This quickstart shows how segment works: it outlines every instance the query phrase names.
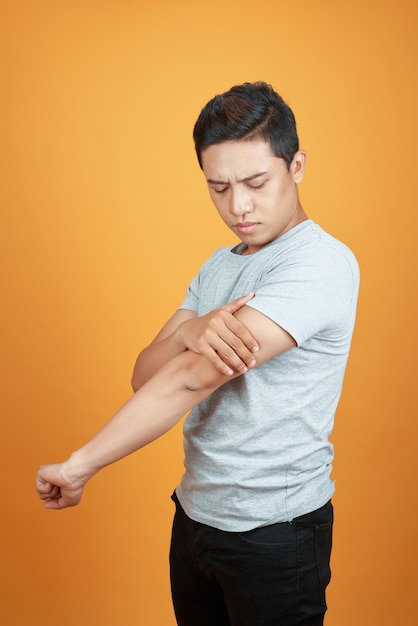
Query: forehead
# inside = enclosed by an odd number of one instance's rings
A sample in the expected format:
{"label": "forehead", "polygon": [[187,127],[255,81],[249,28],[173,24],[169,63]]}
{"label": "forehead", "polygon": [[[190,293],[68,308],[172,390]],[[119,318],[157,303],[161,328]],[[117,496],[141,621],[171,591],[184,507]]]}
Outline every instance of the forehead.
{"label": "forehead", "polygon": [[267,170],[275,163],[282,160],[273,154],[269,143],[262,140],[247,141],[241,140],[234,140],[213,145],[202,151],[202,167],[206,178],[218,178],[220,179],[232,177],[242,178],[250,176],[259,171],[263,171]]}

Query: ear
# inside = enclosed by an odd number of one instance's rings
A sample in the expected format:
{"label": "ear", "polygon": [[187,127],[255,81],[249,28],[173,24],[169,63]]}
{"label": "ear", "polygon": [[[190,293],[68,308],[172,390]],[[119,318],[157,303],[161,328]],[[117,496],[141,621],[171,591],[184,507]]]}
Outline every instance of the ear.
{"label": "ear", "polygon": [[307,156],[305,151],[299,149],[295,154],[290,167],[290,172],[292,175],[295,183],[300,183],[302,180],[305,172]]}

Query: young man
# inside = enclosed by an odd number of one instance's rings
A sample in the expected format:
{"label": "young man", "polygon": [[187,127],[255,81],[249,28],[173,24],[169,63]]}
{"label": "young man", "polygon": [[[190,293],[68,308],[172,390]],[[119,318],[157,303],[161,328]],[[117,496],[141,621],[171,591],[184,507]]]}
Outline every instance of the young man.
{"label": "young man", "polygon": [[331,551],[334,484],[330,477],[333,453],[329,438],[342,385],[354,325],[359,279],[358,266],[351,251],[308,219],[299,201],[298,184],[304,176],[306,156],[300,149],[293,112],[267,83],[246,83],[212,99],[203,109],[194,128],[195,149],[214,204],[221,218],[241,241],[238,245],[216,251],[192,281],[183,303],[153,341],[137,358],[132,381],[135,394],[97,435],[62,464],[41,467],[37,479],[37,489],[47,508],[59,509],[79,503],[86,482],[103,467],[139,449],[168,430],[192,407],[184,427],[185,473],[173,496],[176,506],[170,554],[172,594],[179,626],[321,626],[326,609],[325,590],[330,578],[329,560]]}

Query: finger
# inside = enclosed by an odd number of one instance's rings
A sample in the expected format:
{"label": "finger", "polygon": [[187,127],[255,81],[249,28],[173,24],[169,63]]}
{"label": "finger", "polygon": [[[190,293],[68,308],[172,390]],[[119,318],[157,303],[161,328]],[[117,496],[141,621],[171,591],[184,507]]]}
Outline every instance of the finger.
{"label": "finger", "polygon": [[198,352],[204,356],[222,372],[226,375],[231,375],[235,371],[241,373],[246,372],[249,367],[253,367],[256,363],[254,356],[246,347],[239,338],[226,327],[224,326],[222,330],[222,334],[217,334],[211,338],[211,342],[205,341],[199,347]]}
{"label": "finger", "polygon": [[39,473],[38,474],[36,478],[36,489],[38,493],[39,496],[46,494],[50,492],[54,485],[48,481]]}
{"label": "finger", "polygon": [[59,487],[55,485],[51,485],[51,488],[47,491],[45,491],[39,492],[39,499],[44,500],[57,499],[61,497],[61,491]]}
{"label": "finger", "polygon": [[218,311],[217,315],[210,320],[211,325],[201,337],[197,345],[198,351],[214,363],[213,351],[220,357],[222,361],[237,371],[242,372],[246,371],[246,367],[253,367],[256,363],[253,353],[258,350],[258,344],[246,327],[240,321],[224,311]]}
{"label": "finger", "polygon": [[234,371],[228,363],[226,362],[219,356],[217,348],[213,347],[207,347],[199,353],[206,357],[223,375],[230,376],[234,374]]}
{"label": "finger", "polygon": [[255,292],[251,292],[223,306],[222,308],[232,314],[233,314],[242,308],[249,301],[255,296]]}
{"label": "finger", "polygon": [[250,368],[255,367],[256,363],[253,355],[242,343],[238,344],[237,338],[233,335],[231,339],[218,349],[217,354],[226,365],[229,366],[234,370],[240,373],[245,373]]}
{"label": "finger", "polygon": [[253,353],[258,351],[259,347],[257,340],[253,336],[245,325],[233,316],[224,322],[231,334],[226,337],[225,335],[224,339],[238,354],[242,358],[247,362],[253,360]]}
{"label": "finger", "polygon": [[[240,347],[244,345],[244,353],[246,348],[252,352],[257,352],[259,348],[258,342],[245,325],[238,319],[234,315],[231,311],[227,311],[227,307],[231,305],[227,305],[219,310],[219,313],[224,314],[223,322],[226,328],[230,330],[240,341],[238,342],[231,343],[231,337],[226,335],[218,331],[223,340],[225,341],[235,349],[238,349],[238,353],[242,356],[240,352]],[[249,301],[249,297],[245,296],[239,300]],[[228,314],[225,316],[225,312]],[[247,354],[247,358],[249,358]]]}
{"label": "finger", "polygon": [[62,509],[75,506],[80,502],[82,496],[83,488],[75,490],[63,487],[62,489],[57,488],[59,492],[55,492],[56,495],[45,500],[43,506],[48,509]]}
{"label": "finger", "polygon": [[65,508],[70,505],[66,504],[63,497],[61,495],[60,497],[46,500],[43,505],[45,509],[52,509],[57,510]]}

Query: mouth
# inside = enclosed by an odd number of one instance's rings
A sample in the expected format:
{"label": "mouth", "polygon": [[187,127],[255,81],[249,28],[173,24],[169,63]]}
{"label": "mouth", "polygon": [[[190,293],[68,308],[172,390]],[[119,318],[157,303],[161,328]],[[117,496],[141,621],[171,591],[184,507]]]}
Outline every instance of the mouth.
{"label": "mouth", "polygon": [[238,231],[243,234],[250,234],[255,231],[259,224],[260,223],[254,222],[247,222],[243,223],[239,223],[235,226]]}

